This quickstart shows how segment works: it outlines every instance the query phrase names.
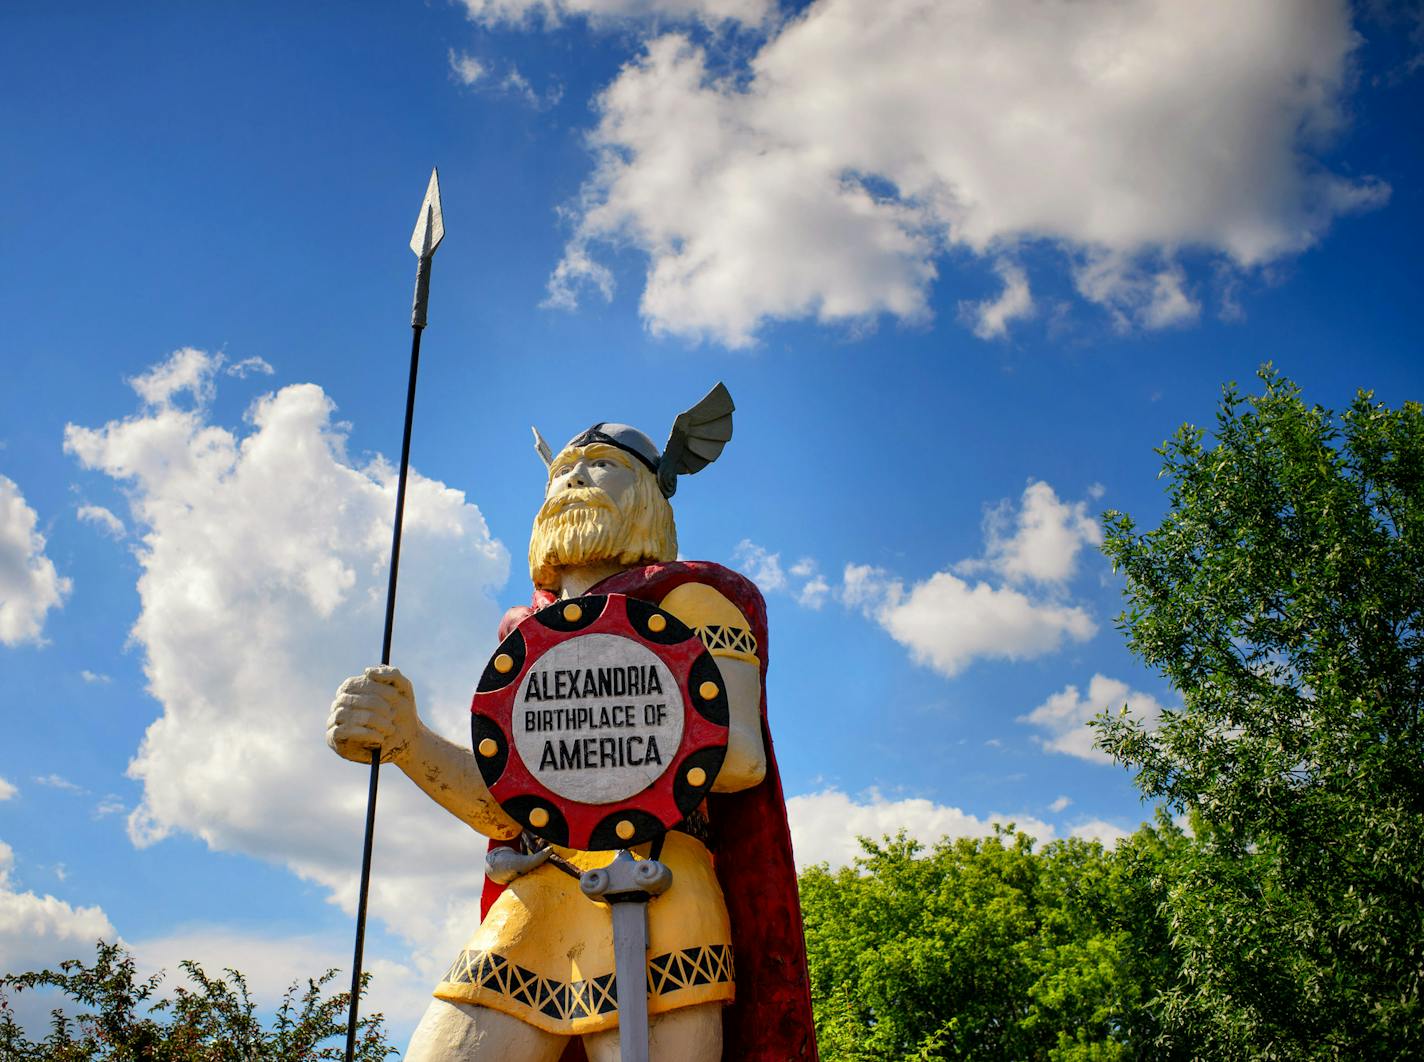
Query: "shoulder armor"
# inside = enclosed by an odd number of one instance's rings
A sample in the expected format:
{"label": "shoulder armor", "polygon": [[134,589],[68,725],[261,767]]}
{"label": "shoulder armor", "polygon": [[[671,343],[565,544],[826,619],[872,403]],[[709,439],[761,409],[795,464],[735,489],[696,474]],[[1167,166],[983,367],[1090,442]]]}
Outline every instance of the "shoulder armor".
{"label": "shoulder armor", "polygon": [[676,616],[696,631],[713,656],[744,660],[759,666],[756,638],[746,617],[737,606],[717,589],[705,583],[692,581],[684,583],[673,590],[660,602],[660,607]]}

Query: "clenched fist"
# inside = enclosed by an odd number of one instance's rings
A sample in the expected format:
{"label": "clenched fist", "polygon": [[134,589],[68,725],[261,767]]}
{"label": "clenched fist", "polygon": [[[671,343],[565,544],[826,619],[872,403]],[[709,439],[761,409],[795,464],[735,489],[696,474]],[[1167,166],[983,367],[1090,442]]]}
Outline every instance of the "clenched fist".
{"label": "clenched fist", "polygon": [[340,755],[352,761],[369,762],[372,749],[381,748],[381,762],[397,761],[408,749],[420,730],[412,684],[398,669],[387,666],[367,667],[363,674],[346,679],[339,687],[327,722],[327,744]]}

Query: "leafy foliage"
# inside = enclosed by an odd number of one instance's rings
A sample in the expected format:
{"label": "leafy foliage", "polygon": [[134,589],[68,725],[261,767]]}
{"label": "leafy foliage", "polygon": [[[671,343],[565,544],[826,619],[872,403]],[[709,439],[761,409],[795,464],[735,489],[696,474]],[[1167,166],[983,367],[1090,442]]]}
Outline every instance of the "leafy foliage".
{"label": "leafy foliage", "polygon": [[826,1062],[915,1059],[1040,1060],[1087,1062],[1191,1057],[1161,1035],[1156,997],[1174,976],[1165,925],[1156,913],[1168,885],[1163,876],[1174,854],[1190,842],[1165,817],[1107,853],[1098,843],[1069,838],[1035,850],[1029,836],[1003,831],[991,838],[942,841],[928,851],[903,835],[876,844],[862,839],[865,855],[833,875],[824,865],[804,871],[800,884],[820,1050]]}
{"label": "leafy foliage", "polygon": [[[258,1021],[245,978],[236,970],[226,969],[227,979],[212,979],[194,962],[182,962],[189,984],[176,987],[169,996],[159,996],[162,974],[139,980],[133,958],[120,946],[99,942],[93,966],[75,960],[62,963],[58,969],[0,977],[0,1057],[8,1061],[87,1062],[94,1060],[174,1062],[306,1062],[343,1057],[350,992],[324,995],[324,988],[337,971],[329,970],[300,989],[295,983],[287,991],[269,1030]],[[54,988],[85,1009],[73,1017],[56,1008],[47,1037],[37,1043],[28,1041],[5,1001],[5,993]],[[386,1041],[381,1014],[363,1016],[358,1029],[356,1057],[364,1062],[377,1062],[396,1051]]]}
{"label": "leafy foliage", "polygon": [[1210,1058],[1424,1058],[1424,735],[1420,715],[1424,697],[1424,413],[1416,402],[1389,410],[1363,391],[1341,416],[1305,403],[1297,387],[1265,368],[1263,395],[1247,399],[1227,387],[1212,446],[1199,428],[1185,426],[1161,448],[1171,507],[1158,528],[1140,534],[1130,516],[1108,513],[1105,550],[1126,578],[1127,609],[1119,619],[1132,652],[1169,679],[1184,701],[1153,733],[1126,715],[1101,717],[1100,744],[1137,775],[1143,794],[1198,813],[1198,838],[1167,899],[1173,945],[1182,960],[1182,982],[1162,1000],[1166,1026],[1204,1036]]}
{"label": "leafy foliage", "polygon": [[[1135,772],[1144,795],[1165,805],[1157,820],[1111,851],[1071,839],[1035,851],[1023,835],[940,843],[927,852],[903,836],[866,847],[853,869],[811,868],[801,879],[817,1023],[826,1062],[903,1059],[1336,1059],[1424,1057],[1424,524],[1424,410],[1415,402],[1392,411],[1362,392],[1340,416],[1305,403],[1297,387],[1265,368],[1263,394],[1247,399],[1228,386],[1210,445],[1203,430],[1187,425],[1161,449],[1170,505],[1159,526],[1142,534],[1126,514],[1108,513],[1105,550],[1126,578],[1127,608],[1119,620],[1131,650],[1170,681],[1183,700],[1153,731],[1125,712],[1098,718],[1099,744]],[[1171,810],[1190,814],[1190,834],[1172,825]]]}

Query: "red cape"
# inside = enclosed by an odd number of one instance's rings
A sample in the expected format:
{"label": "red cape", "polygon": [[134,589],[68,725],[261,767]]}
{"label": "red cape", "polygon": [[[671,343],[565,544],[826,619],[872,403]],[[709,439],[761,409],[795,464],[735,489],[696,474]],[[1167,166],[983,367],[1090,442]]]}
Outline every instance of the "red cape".
{"label": "red cape", "polygon": [[[742,792],[709,794],[707,801],[715,868],[727,902],[731,923],[737,999],[724,1013],[724,1059],[728,1062],[818,1062],[803,927],[784,796],[767,719],[765,688],[768,647],[765,603],[754,583],[716,563],[694,561],[650,565],[622,572],[591,587],[587,593],[620,593],[656,604],[678,586],[691,580],[711,585],[734,603],[749,620],[758,648],[762,676],[761,719],[767,762],[766,778],[759,784]],[[554,603],[554,596],[544,591],[535,591],[532,605],[509,609],[500,625],[499,640],[536,609]],[[504,887],[486,878],[482,901],[482,918]],[[575,1038],[562,1062],[574,1062],[585,1057],[580,1042]],[[490,842],[492,847],[514,842]]]}

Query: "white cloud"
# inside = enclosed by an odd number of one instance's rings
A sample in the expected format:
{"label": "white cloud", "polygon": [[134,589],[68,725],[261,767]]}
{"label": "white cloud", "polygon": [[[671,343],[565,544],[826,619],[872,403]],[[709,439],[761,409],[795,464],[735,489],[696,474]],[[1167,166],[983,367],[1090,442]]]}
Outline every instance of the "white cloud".
{"label": "white cloud", "polygon": [[[1359,45],[1346,0],[1205,0],[1187,5],[1164,0],[1000,0],[818,0],[774,31],[744,71],[713,72],[702,49],[680,34],[660,37],[622,71],[599,99],[595,173],[584,188],[568,248],[550,281],[550,305],[570,305],[584,281],[607,293],[612,279],[590,250],[600,244],[637,247],[650,258],[640,309],[652,331],[746,347],[767,320],[809,317],[832,323],[887,314],[910,321],[926,318],[938,258],[952,248],[983,256],[1004,277],[1004,254],[1030,241],[1058,249],[1083,298],[1102,306],[1121,326],[1161,327],[1193,320],[1199,311],[1182,253],[1205,259],[1206,275],[1240,274],[1303,250],[1320,240],[1335,217],[1383,204],[1390,189],[1377,179],[1333,174],[1322,157],[1343,126],[1350,56]],[[465,0],[472,16],[482,20],[593,9],[595,0]],[[995,335],[1031,303],[1026,286],[1006,278],[1005,295],[973,315],[980,334]],[[607,0],[604,11],[710,9],[711,4]]]}
{"label": "white cloud", "polygon": [[1034,816],[992,813],[981,818],[954,807],[918,798],[890,800],[872,788],[861,802],[834,788],[815,793],[790,797],[787,802],[795,858],[798,868],[826,861],[833,868],[849,865],[862,851],[856,839],[861,835],[877,841],[902,830],[927,846],[945,838],[977,837],[991,835],[995,824],[1013,824],[1042,843],[1054,839],[1054,827]]}
{"label": "white cloud", "polygon": [[536,19],[552,26],[569,17],[584,17],[592,20],[650,18],[687,22],[696,21],[715,26],[722,23],[740,23],[750,26],[762,25],[775,9],[775,0],[463,0],[469,19],[482,24],[527,23]]}
{"label": "white cloud", "polygon": [[[1017,509],[1007,499],[987,511],[984,522],[985,555],[960,561],[907,588],[903,580],[880,568],[856,563],[845,565],[839,596],[843,603],[879,623],[920,662],[951,678],[976,658],[1027,659],[1055,651],[1067,640],[1083,642],[1094,636],[1098,627],[1086,610],[1063,601],[1068,580],[1074,575],[1081,546],[1101,542],[1101,531],[1086,511],[1086,502],[1063,503],[1049,484],[1030,480]],[[997,576],[1006,586],[961,578],[987,572]],[[1028,582],[1039,584],[1048,596],[1032,597],[1021,587]]]}
{"label": "white cloud", "polygon": [[540,305],[546,308],[573,310],[578,307],[578,289],[585,285],[593,285],[607,301],[612,299],[616,287],[612,272],[593,257],[588,247],[578,243],[571,243],[566,248],[548,283],[546,296]]}
{"label": "white cloud", "polygon": [[990,569],[1015,585],[1030,581],[1060,587],[1075,574],[1079,552],[1084,545],[1098,546],[1102,540],[1102,531],[1096,520],[1089,515],[1086,502],[1069,503],[1061,501],[1049,483],[1029,480],[1016,512],[1007,498],[986,513],[984,524],[986,545],[985,558],[961,563],[954,568],[961,575]]}
{"label": "white cloud", "polygon": [[502,81],[501,86],[504,90],[520,97],[532,105],[537,106],[542,102],[528,80],[517,68],[512,68]]}
{"label": "white cloud", "polygon": [[830,585],[823,576],[816,574],[810,578],[796,593],[796,599],[802,606],[815,610],[820,609],[829,595],[831,590]]}
{"label": "white cloud", "polygon": [[149,406],[168,407],[177,396],[187,393],[194,404],[201,406],[210,402],[215,392],[214,375],[225,359],[220,355],[211,355],[194,348],[181,348],[173,353],[167,360],[154,366],[150,371],[129,380],[129,384]]}
{"label": "white cloud", "polygon": [[1010,587],[995,588],[982,581],[972,585],[949,572],[939,572],[906,590],[903,582],[878,568],[852,564],[845,567],[842,595],[847,605],[861,609],[910,651],[915,661],[952,678],[976,658],[1027,659],[1059,649],[1065,639],[1084,642],[1096,633],[1096,624],[1082,608],[1035,600]]}
{"label": "white cloud", "polygon": [[996,298],[979,302],[961,301],[959,307],[962,316],[969,320],[975,335],[984,340],[1006,337],[1010,321],[1033,315],[1034,305],[1026,274],[1022,268],[1010,262],[1001,260],[995,263],[995,271],[1003,282],[1003,289]]}
{"label": "white cloud", "polygon": [[561,85],[554,83],[543,93],[538,92],[517,66],[511,63],[502,77],[488,65],[470,54],[449,49],[447,54],[450,71],[455,79],[467,87],[481,85],[483,91],[513,96],[538,110],[545,110],[556,105],[562,99],[563,89]]}
{"label": "white cloud", "polygon": [[1049,805],[1050,811],[1056,814],[1063,811],[1072,804],[1072,799],[1065,795],[1061,795]]}
{"label": "white cloud", "polygon": [[251,356],[229,366],[224,370],[226,375],[241,379],[246,378],[249,374],[256,373],[262,375],[273,375],[275,370],[267,361],[259,356]]}
{"label": "white cloud", "polygon": [[1130,714],[1150,727],[1155,726],[1165,707],[1151,695],[1130,689],[1124,682],[1096,673],[1090,681],[1086,696],[1081,695],[1077,686],[1070,684],[1016,721],[1037,727],[1043,733],[1036,738],[1044,748],[1096,763],[1112,763],[1112,757],[1094,746],[1096,735],[1087,723],[1104,710],[1115,713],[1126,704]]}
{"label": "white cloud", "polygon": [[54,563],[45,553],[46,539],[36,530],[37,514],[27,503],[16,483],[0,474],[0,643],[13,647],[25,642],[40,643],[47,612],[60,606],[72,587],[72,580],[58,576]]}
{"label": "white cloud", "polygon": [[126,535],[126,529],[122,521],[110,510],[102,506],[85,504],[77,509],[76,514],[81,522],[91,523],[97,526],[112,538],[121,539]]}
{"label": "white cloud", "polygon": [[785,589],[787,585],[787,577],[780,560],[780,554],[771,552],[747,539],[742,539],[733,552],[733,564],[765,593]]}
{"label": "white cloud", "polygon": [[78,794],[87,792],[84,788],[64,777],[54,773],[34,777],[33,781],[40,785],[47,787]]}
{"label": "white cloud", "polygon": [[1152,294],[1142,318],[1143,323],[1150,328],[1163,328],[1196,320],[1200,313],[1200,305],[1184,290],[1185,274],[1179,265],[1156,273],[1153,279]]}
{"label": "white cloud", "polygon": [[108,674],[98,673],[85,669],[81,671],[81,677],[85,683],[106,685],[112,682],[111,678]]}
{"label": "white cloud", "polygon": [[1113,823],[1100,819],[1093,819],[1073,827],[1070,832],[1070,836],[1089,840],[1097,840],[1106,848],[1110,849],[1131,835],[1131,831],[1124,829]]}
{"label": "white cloud", "polygon": [[15,785],[4,778],[0,776],[0,801],[10,800],[18,794],[18,789]]}
{"label": "white cloud", "polygon": [[103,938],[111,941],[116,938],[115,929],[100,907],[76,907],[51,895],[38,895],[32,891],[21,892],[12,881],[14,855],[11,846],[0,840],[0,972],[20,972],[54,966],[65,960],[90,954],[96,939]]}
{"label": "white cloud", "polygon": [[537,110],[545,110],[558,104],[563,97],[563,87],[556,82],[540,94],[517,67],[511,64],[509,71],[500,83],[501,90],[520,99]]}
{"label": "white cloud", "polygon": [[645,59],[626,69],[600,100],[604,115],[592,140],[602,153],[569,250],[551,279],[550,298],[556,305],[571,302],[581,281],[607,282],[604,272],[589,272],[591,242],[627,240],[651,255],[641,309],[652,330],[747,347],[763,319],[814,316],[823,321],[851,320],[882,312],[915,319],[926,315],[925,289],[936,272],[931,260],[934,245],[908,206],[879,199],[859,183],[806,161],[819,153],[810,144],[791,151],[745,122],[740,91],[708,86],[704,55],[681,37],[669,36],[650,43]]}
{"label": "white cloud", "polygon": [[791,595],[801,606],[818,611],[832,593],[831,586],[820,572],[817,562],[812,558],[805,556],[789,567],[783,566],[780,553],[774,553],[748,539],[743,539],[734,550],[732,564],[754,582],[764,593],[785,592]]}
{"label": "white cloud", "polygon": [[117,814],[126,814],[129,810],[128,806],[114,794],[106,794],[95,807],[93,813],[95,818],[102,818]]}
{"label": "white cloud", "polygon": [[[1073,268],[1073,279],[1079,295],[1107,309],[1118,331],[1129,331],[1134,324],[1157,329],[1188,323],[1197,319],[1200,313],[1200,304],[1185,290],[1186,276],[1181,266],[1174,262],[1160,263],[1156,268],[1134,260],[1124,252],[1096,251],[1084,256]],[[1218,262],[1217,273],[1229,283],[1233,274]]]}
{"label": "white cloud", "polygon": [[454,49],[449,49],[448,54],[448,60],[451,71],[460,82],[467,86],[473,85],[485,75],[487,69],[478,59],[464,52],[457,53]]}
{"label": "white cloud", "polygon": [[[151,845],[176,830],[202,838],[209,846],[282,864],[319,886],[348,912],[354,910],[367,770],[337,758],[324,744],[324,722],[336,683],[374,661],[379,646],[396,475],[383,459],[353,464],[329,399],[316,384],[290,385],[256,400],[239,430],[213,422],[207,406],[221,357],[184,349],[134,383],[147,407],[97,428],[68,426],[65,446],[82,464],[124,484],[136,530],[140,609],[131,637],[143,651],[148,688],[162,709],[129,767],[143,794],[128,823],[135,843]],[[426,722],[456,741],[466,743],[473,660],[492,642],[501,611],[491,596],[508,575],[508,555],[464,494],[412,471],[408,490],[393,661],[412,677]],[[484,840],[442,811],[395,771],[386,768],[381,792],[370,915],[409,940],[433,967],[445,962],[476,923]]]}

